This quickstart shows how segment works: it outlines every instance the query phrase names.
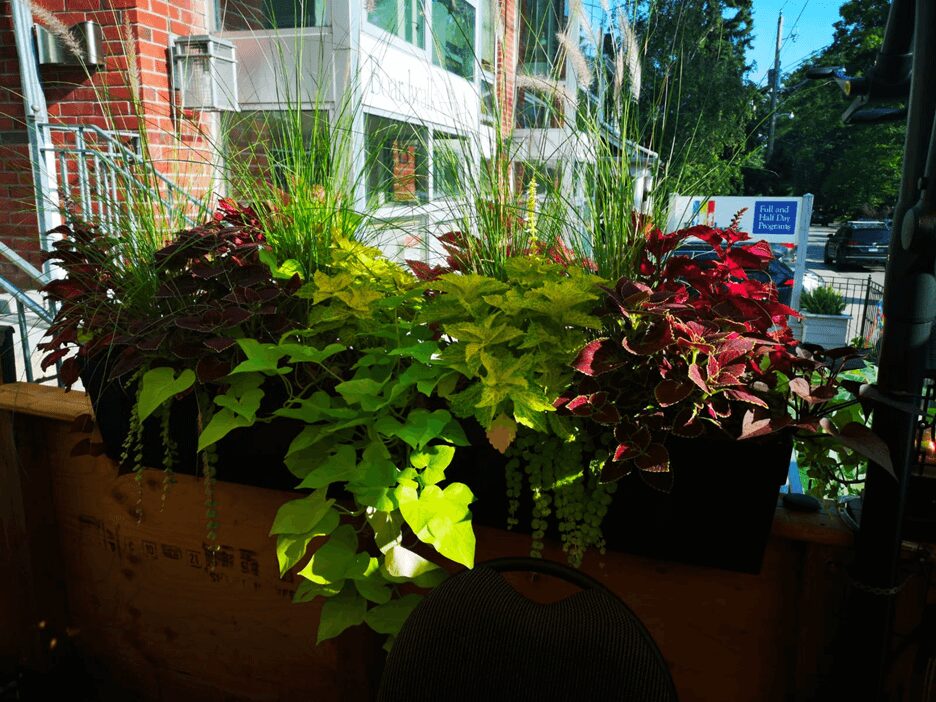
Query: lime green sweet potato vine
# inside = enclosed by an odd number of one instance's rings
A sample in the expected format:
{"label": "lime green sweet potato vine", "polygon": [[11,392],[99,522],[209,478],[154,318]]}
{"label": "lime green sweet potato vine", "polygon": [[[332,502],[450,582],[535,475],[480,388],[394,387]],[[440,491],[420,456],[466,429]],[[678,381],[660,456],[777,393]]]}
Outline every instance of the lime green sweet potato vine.
{"label": "lime green sweet potato vine", "polygon": [[[382,634],[394,634],[419,597],[399,590],[402,583],[431,588],[444,577],[444,571],[416,551],[435,554],[469,567],[473,565],[475,542],[468,507],[474,496],[466,485],[445,482],[445,471],[466,436],[437,393],[441,380],[453,385],[454,373],[435,361],[442,347],[427,325],[416,320],[426,298],[410,276],[369,248],[350,244],[329,272],[319,270],[295,294],[309,300],[307,327],[285,335],[275,345],[242,338],[237,341],[245,359],[230,372],[226,392],[214,398],[215,411],[202,433],[199,447],[204,451],[234,428],[282,419],[299,421],[302,427],[288,448],[285,461],[304,497],[283,504],[272,525],[281,574],[297,568],[302,580],[294,598],[299,602],[325,597],[317,639],[324,641],[354,625],[366,623]],[[266,392],[281,383],[287,399],[264,414],[260,409]]]}
{"label": "lime green sweet potato vine", "polygon": [[601,328],[601,322],[592,314],[601,296],[600,278],[573,267],[566,267],[536,256],[512,257],[505,262],[506,283],[483,275],[449,273],[426,285],[441,294],[425,307],[420,318],[441,329],[448,339],[437,363],[459,375],[458,391],[447,396],[448,405],[457,417],[476,419],[498,450],[505,451],[515,436],[518,424],[540,432],[552,432],[563,437],[570,432],[554,411],[553,402],[572,381],[571,361],[584,343]]}

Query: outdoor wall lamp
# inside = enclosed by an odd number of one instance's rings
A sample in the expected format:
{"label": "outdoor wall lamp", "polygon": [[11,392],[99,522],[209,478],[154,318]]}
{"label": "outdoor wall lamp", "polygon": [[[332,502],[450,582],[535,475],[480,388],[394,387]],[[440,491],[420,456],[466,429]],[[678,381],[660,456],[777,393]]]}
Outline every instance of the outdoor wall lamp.
{"label": "outdoor wall lamp", "polygon": [[76,55],[73,50],[66,47],[62,39],[41,25],[35,25],[34,30],[39,65],[80,66],[91,68],[96,68],[104,64],[103,41],[103,32],[101,27],[98,23],[91,21],[84,21],[69,27],[69,32],[81,50],[81,56]]}
{"label": "outdoor wall lamp", "polygon": [[237,88],[235,47],[233,43],[207,35],[176,37],[170,48],[172,58],[173,84],[180,94],[180,108],[205,111],[239,111]]}

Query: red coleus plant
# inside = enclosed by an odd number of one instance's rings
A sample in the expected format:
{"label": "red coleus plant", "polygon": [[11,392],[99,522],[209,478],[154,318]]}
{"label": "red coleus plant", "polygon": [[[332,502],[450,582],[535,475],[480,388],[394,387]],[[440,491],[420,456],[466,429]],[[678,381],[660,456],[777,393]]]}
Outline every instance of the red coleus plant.
{"label": "red coleus plant", "polygon": [[[605,321],[610,334],[586,344],[573,363],[580,380],[554,402],[562,411],[592,419],[614,434],[615,448],[604,469],[603,479],[615,480],[636,469],[649,484],[666,490],[672,481],[666,442],[670,435],[691,438],[713,431],[730,438],[751,438],[787,428],[822,431],[821,415],[827,402],[836,396],[839,387],[823,359],[798,351],[786,320],[796,312],[778,301],[776,287],[749,277],[748,271],[765,270],[773,254],[765,241],[747,245],[748,235],[733,228],[694,227],[668,234],[648,226],[639,280],[620,279],[613,288],[606,288]],[[708,242],[715,254],[713,259],[695,259],[675,252],[689,236]],[[862,446],[878,460],[882,451],[864,428],[842,428],[845,440]]]}
{"label": "red coleus plant", "polygon": [[153,362],[194,368],[201,383],[224,377],[237,360],[236,338],[242,336],[273,341],[291,325],[290,305],[296,303],[291,294],[302,283],[297,275],[291,280],[277,280],[259,256],[265,242],[258,213],[231,200],[222,200],[214,218],[204,225],[177,233],[165,247],[156,252],[146,271],[129,274],[119,266],[121,241],[87,225],[61,226],[55,231],[63,236],[49,256],[66,274],[45,286],[42,291],[61,306],[40,349],[47,352],[42,364],[44,368],[61,361],[60,377],[66,388],[76,382],[82,364],[103,352],[112,352],[111,379]]}

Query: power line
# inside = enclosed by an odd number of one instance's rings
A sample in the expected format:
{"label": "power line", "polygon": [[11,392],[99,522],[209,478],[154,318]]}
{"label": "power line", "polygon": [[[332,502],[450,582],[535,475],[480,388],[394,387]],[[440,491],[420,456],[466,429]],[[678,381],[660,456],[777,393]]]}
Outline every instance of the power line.
{"label": "power line", "polygon": [[782,43],[780,49],[782,53],[782,51],[788,41],[794,36],[796,28],[805,10],[808,6],[810,0],[806,0],[803,5],[792,26],[789,33]]}

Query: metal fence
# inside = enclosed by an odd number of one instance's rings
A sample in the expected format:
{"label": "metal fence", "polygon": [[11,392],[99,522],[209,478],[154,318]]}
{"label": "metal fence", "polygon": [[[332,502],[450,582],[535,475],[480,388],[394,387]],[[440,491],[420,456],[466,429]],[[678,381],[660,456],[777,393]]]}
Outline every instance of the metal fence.
{"label": "metal fence", "polygon": [[884,324],[882,303],[884,287],[874,281],[870,275],[865,279],[842,277],[832,277],[823,275],[826,285],[834,289],[843,296],[846,304],[845,314],[851,315],[847,337],[849,341],[861,339],[863,345],[873,349],[877,347]]}

